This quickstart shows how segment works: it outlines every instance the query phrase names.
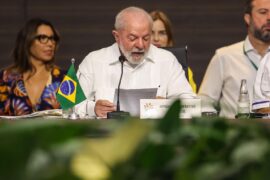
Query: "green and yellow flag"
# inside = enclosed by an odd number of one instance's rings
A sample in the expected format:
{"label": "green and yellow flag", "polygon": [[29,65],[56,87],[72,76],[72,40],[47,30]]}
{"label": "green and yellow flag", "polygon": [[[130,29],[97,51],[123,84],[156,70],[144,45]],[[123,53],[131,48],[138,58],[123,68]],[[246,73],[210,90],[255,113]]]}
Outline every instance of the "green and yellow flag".
{"label": "green and yellow flag", "polygon": [[75,71],[74,64],[72,63],[67,73],[59,87],[56,97],[58,101],[61,105],[62,109],[67,109],[73,107],[81,102],[86,99],[85,95],[80,85]]}

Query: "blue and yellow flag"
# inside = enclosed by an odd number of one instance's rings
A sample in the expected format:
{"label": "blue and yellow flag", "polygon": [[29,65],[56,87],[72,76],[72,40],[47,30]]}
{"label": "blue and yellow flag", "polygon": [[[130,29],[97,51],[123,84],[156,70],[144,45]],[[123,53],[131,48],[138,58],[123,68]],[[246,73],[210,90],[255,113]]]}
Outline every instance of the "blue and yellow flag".
{"label": "blue and yellow flag", "polygon": [[82,89],[77,78],[73,62],[69,69],[61,84],[59,88],[56,96],[58,101],[63,109],[67,109],[73,107],[77,104],[81,102],[86,99],[86,98]]}

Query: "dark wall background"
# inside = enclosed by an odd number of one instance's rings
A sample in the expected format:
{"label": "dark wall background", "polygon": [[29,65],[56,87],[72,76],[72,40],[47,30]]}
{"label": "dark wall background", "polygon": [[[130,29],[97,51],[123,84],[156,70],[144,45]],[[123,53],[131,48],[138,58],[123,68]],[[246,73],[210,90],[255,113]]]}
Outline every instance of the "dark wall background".
{"label": "dark wall background", "polygon": [[216,48],[236,42],[244,39],[246,34],[246,30],[243,19],[244,0],[195,0],[191,1],[181,0],[176,1],[174,0],[148,0],[144,1],[134,0],[119,0],[115,1],[109,0],[92,1],[86,0],[45,0],[12,0],[8,1],[0,0],[0,68],[3,68],[12,63],[12,59],[10,55],[15,42],[15,38],[18,31],[22,26],[26,20],[32,17],[40,17],[45,18],[53,23],[59,31],[61,35],[61,42],[59,50],[57,54],[57,64],[66,69],[70,64],[70,59],[75,57],[77,66],[81,61],[89,52],[109,45],[114,42],[111,32],[114,22],[114,18],[117,12],[123,8],[133,5],[142,7],[148,11],[159,9],[167,13],[172,21],[176,46],[188,45],[189,49],[189,64],[193,70],[196,83],[200,84],[208,64]]}

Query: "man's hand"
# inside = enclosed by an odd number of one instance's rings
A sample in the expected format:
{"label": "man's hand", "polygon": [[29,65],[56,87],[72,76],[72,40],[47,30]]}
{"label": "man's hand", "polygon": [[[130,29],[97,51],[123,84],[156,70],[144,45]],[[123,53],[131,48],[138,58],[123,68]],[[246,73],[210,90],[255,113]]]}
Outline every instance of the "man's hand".
{"label": "man's hand", "polygon": [[95,108],[95,112],[97,117],[106,118],[107,118],[107,113],[110,112],[114,111],[116,110],[116,106],[114,104],[107,100],[98,100],[96,103]]}

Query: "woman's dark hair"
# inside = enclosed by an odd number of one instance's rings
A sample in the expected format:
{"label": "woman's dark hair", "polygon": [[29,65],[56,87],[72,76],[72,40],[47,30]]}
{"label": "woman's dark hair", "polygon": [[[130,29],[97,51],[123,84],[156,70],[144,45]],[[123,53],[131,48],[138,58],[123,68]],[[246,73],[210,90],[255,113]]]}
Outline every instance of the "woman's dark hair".
{"label": "woman's dark hair", "polygon": [[[30,19],[18,33],[17,35],[15,47],[12,54],[14,59],[14,63],[11,67],[12,70],[15,70],[20,73],[23,73],[29,70],[31,70],[35,71],[35,69],[31,63],[30,60],[30,49],[35,38],[39,26],[44,25],[51,27],[55,37],[58,41],[56,41],[56,49],[60,38],[59,34],[57,31],[49,21],[43,19],[37,18],[32,18],[34,19]],[[50,61],[46,62],[46,66],[48,69],[52,67],[54,63],[54,58]]]}
{"label": "woman's dark hair", "polygon": [[157,11],[153,11],[149,13],[153,20],[153,22],[157,20],[161,20],[163,23],[165,27],[166,32],[168,37],[168,42],[167,46],[171,47],[172,45],[173,47],[174,39],[173,41],[172,28],[171,23],[168,17],[164,12],[156,10]]}

